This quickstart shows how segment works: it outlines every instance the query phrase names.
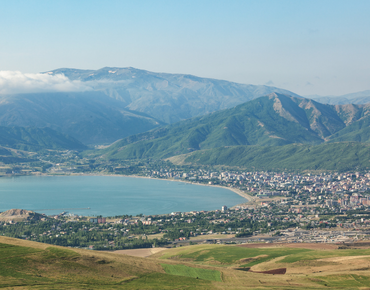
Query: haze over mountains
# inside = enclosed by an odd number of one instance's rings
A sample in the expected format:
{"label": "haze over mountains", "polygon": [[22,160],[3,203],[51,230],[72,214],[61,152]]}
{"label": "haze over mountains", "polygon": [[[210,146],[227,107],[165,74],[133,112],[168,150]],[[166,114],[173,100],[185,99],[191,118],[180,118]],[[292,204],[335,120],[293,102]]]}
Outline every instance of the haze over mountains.
{"label": "haze over mountains", "polygon": [[328,104],[363,104],[370,103],[370,90],[366,90],[360,92],[352,93],[339,96],[325,96],[313,95],[305,96],[308,98],[313,99],[321,103]]}
{"label": "haze over mountains", "polygon": [[237,105],[267,94],[274,92],[298,96],[292,92],[274,87],[241,84],[225,81],[198,77],[190,75],[178,74],[158,73],[132,68],[125,68],[107,67],[97,70],[58,69],[47,73],[58,74],[63,74],[73,81],[78,80],[89,86],[94,90],[102,92],[114,99],[121,101],[127,109],[145,113],[153,117],[166,123],[171,123],[197,116],[203,115],[220,110],[233,107]]}
{"label": "haze over mountains", "polygon": [[109,144],[121,138],[134,134],[147,131],[164,123],[140,112],[133,112],[125,108],[125,105],[121,102],[108,97],[101,92],[87,91],[89,92],[67,93],[40,93],[9,95],[4,95],[0,96],[0,126],[9,126],[32,127],[42,128],[48,127],[69,135],[77,139],[85,144]]}
{"label": "haze over mountains", "polygon": [[[98,70],[81,70],[64,68],[48,72],[47,76],[64,74],[73,83],[88,90],[83,92],[51,92],[31,93],[0,95],[0,126],[12,126],[44,128],[48,127],[69,135],[88,145],[109,144],[119,139],[155,128],[166,123],[171,123],[231,107],[255,98],[272,92],[293,93],[273,87],[238,84],[226,81],[202,78],[188,75],[157,73],[131,68],[105,68]],[[50,77],[40,81],[48,81]]]}

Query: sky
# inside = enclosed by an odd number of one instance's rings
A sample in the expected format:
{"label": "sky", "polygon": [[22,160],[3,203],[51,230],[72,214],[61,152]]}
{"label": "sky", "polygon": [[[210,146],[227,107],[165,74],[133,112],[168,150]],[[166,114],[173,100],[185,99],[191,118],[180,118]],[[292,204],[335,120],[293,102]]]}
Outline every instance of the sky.
{"label": "sky", "polygon": [[46,0],[7,1],[0,0],[0,71],[8,71],[4,79],[15,76],[21,78],[20,74],[44,72],[59,68],[98,69],[104,67],[133,67],[156,72],[181,73],[254,85],[269,85],[290,90],[301,95],[341,95],[370,89],[370,1],[314,0],[261,0],[223,1],[211,0],[161,1],[157,0],[143,1]]}

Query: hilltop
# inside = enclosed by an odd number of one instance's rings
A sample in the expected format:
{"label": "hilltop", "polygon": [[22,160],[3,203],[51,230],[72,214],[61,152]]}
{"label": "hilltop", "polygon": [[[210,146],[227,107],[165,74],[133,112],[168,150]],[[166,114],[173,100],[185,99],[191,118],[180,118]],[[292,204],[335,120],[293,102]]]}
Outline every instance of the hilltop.
{"label": "hilltop", "polygon": [[32,211],[21,209],[11,209],[4,212],[0,213],[0,221],[5,222],[13,221],[14,222],[25,221],[38,220],[44,217],[45,217],[45,215],[39,214]]}

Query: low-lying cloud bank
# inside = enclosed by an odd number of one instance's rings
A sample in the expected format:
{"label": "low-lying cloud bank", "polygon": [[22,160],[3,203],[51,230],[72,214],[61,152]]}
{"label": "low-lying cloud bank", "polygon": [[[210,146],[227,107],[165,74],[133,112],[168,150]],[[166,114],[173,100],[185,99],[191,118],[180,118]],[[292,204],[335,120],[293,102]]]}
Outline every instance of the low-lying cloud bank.
{"label": "low-lying cloud bank", "polygon": [[45,73],[24,73],[17,71],[0,71],[0,94],[7,94],[30,93],[53,92],[77,92],[91,90],[91,87],[80,81],[72,81],[62,74],[53,75]]}

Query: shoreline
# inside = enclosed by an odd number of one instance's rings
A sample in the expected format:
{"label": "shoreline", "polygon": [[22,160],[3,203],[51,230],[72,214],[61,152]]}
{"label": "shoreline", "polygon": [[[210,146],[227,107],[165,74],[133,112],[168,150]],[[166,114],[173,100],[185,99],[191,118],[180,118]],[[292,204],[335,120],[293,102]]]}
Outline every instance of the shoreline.
{"label": "shoreline", "polygon": [[246,193],[241,191],[240,189],[223,186],[219,185],[209,184],[204,184],[183,180],[179,180],[171,178],[172,179],[166,179],[149,177],[136,175],[131,175],[101,174],[80,174],[78,175],[97,176],[109,176],[126,177],[139,178],[150,179],[167,181],[180,182],[195,185],[213,187],[221,188],[229,190],[246,199],[246,202],[232,206],[232,208],[235,207],[244,205],[247,203],[253,203],[253,202],[255,198]]}
{"label": "shoreline", "polygon": [[180,182],[195,185],[206,186],[211,187],[215,187],[220,188],[227,189],[237,194],[247,200],[246,203],[251,202],[252,202],[254,198],[246,193],[245,193],[238,189],[224,186],[211,184],[205,184],[187,181],[185,180],[165,179],[148,177],[135,175],[107,175],[110,176],[120,176],[124,177],[143,178],[147,179],[164,180],[169,181]]}

